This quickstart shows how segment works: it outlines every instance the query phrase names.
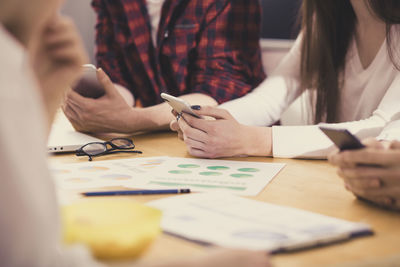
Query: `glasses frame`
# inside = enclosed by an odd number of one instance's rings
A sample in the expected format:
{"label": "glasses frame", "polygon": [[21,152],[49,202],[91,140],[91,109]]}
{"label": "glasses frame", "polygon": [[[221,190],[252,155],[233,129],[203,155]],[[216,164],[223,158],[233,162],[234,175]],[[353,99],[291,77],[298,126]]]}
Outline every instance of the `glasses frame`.
{"label": "glasses frame", "polygon": [[[84,145],[75,151],[77,157],[78,156],[88,156],[90,162],[94,159],[92,158],[95,157],[112,154],[121,153],[133,153],[142,154],[142,151],[136,150],[131,150],[135,148],[135,145],[131,139],[125,138],[113,138],[113,139],[103,142],[94,142],[88,143]],[[104,151],[96,154],[90,154],[84,151],[84,148],[90,145],[95,145],[93,144],[102,145],[103,145],[105,149]],[[132,145],[128,148],[126,148],[120,147],[114,144],[115,143],[112,142],[117,140],[123,140],[128,142]],[[108,147],[110,146],[111,148]]]}

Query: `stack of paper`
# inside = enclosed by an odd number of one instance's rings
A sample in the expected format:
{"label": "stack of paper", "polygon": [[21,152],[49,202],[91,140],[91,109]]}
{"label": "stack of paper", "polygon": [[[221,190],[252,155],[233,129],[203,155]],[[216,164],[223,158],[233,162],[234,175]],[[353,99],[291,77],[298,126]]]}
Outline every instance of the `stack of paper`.
{"label": "stack of paper", "polygon": [[163,211],[162,229],[166,232],[192,240],[226,247],[259,250],[265,250],[273,252],[277,252],[321,245],[358,236],[372,233],[368,225],[341,220],[292,208],[275,205],[238,197],[232,195],[207,193],[209,194],[195,194],[166,198],[148,203],[150,206],[158,208]]}

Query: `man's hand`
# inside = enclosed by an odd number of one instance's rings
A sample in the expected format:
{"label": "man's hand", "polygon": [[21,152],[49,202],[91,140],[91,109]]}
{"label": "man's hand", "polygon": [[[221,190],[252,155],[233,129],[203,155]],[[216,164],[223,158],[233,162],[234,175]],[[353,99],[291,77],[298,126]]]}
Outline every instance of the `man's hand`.
{"label": "man's hand", "polygon": [[73,22],[68,18],[57,15],[50,21],[47,24],[38,37],[33,40],[29,48],[31,56],[33,67],[39,83],[49,118],[49,123],[51,123],[54,115],[61,103],[62,98],[69,87],[79,76],[81,71],[81,67],[88,59],[86,54],[80,37]]}
{"label": "man's hand", "polygon": [[110,79],[102,69],[97,70],[97,76],[100,82],[103,86],[105,90],[105,95],[97,99],[87,98],[80,95],[72,90],[68,92],[63,109],[65,114],[77,131],[84,132],[89,132],[93,133],[98,132],[109,132],[130,133],[135,131],[134,124],[139,122],[140,116],[135,120],[131,118],[142,109],[135,109],[130,106],[122,96]]}
{"label": "man's hand", "polygon": [[358,150],[351,151],[335,152],[329,156],[329,161],[333,164],[339,167],[338,172],[339,176],[343,178],[346,188],[357,196],[361,198],[382,206],[392,209],[400,210],[400,142],[392,142],[387,149],[379,142],[371,140],[367,142],[367,148]]}

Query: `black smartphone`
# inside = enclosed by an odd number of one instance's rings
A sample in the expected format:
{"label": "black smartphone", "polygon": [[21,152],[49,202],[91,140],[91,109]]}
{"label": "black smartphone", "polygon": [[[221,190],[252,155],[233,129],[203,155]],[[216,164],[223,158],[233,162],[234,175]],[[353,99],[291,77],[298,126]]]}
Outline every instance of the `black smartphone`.
{"label": "black smartphone", "polygon": [[105,91],[103,87],[100,83],[97,78],[97,70],[95,66],[91,64],[86,64],[82,66],[83,70],[83,72],[82,76],[72,87],[73,90],[77,92],[81,95],[85,97],[92,98],[98,98],[104,95]]}
{"label": "black smartphone", "polygon": [[357,137],[352,134],[346,129],[336,129],[324,127],[319,127],[324,134],[328,136],[328,137],[341,151],[346,150],[351,150],[365,148],[365,147]]}

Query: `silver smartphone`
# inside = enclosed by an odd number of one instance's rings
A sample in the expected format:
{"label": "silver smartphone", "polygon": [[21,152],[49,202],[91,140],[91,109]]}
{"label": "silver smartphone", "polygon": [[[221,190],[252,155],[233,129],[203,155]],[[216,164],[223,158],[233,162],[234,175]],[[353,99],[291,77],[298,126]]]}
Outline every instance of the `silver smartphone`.
{"label": "silver smartphone", "polygon": [[197,118],[202,118],[200,115],[196,114],[195,110],[192,109],[190,104],[187,102],[181,99],[165,93],[161,93],[161,98],[163,98],[177,113],[181,113],[183,112],[191,115]]}
{"label": "silver smartphone", "polygon": [[98,80],[97,75],[97,69],[94,65],[90,64],[86,64],[82,66],[83,70],[83,72],[82,76],[72,87],[72,89],[81,95],[85,97],[92,98],[98,98],[104,95],[105,93],[104,87],[102,86]]}

